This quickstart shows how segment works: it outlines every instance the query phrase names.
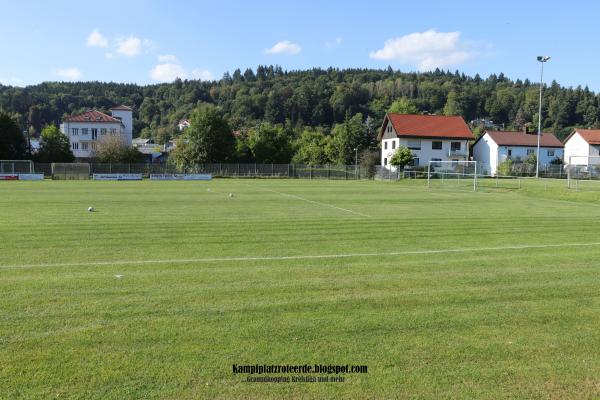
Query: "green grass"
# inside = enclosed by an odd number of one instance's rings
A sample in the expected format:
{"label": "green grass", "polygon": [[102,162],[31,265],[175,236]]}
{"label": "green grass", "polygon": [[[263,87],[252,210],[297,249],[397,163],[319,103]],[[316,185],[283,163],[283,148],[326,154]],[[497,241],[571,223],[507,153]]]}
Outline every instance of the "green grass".
{"label": "green grass", "polygon": [[[0,182],[0,398],[172,399],[323,398],[528,398],[600,398],[600,245],[516,248],[522,246],[599,243],[600,192],[565,190],[565,182],[524,180],[521,189],[486,181],[477,193],[450,186],[427,190],[423,181],[393,182],[223,179],[209,182]],[[345,375],[345,383],[248,383],[230,371],[233,364],[365,364],[370,373]],[[339,258],[306,258],[302,255],[372,254]],[[471,249],[488,248],[480,251],[417,253],[422,250]],[[288,259],[267,259],[282,256],[300,256]],[[92,204],[98,212],[85,211]]]}

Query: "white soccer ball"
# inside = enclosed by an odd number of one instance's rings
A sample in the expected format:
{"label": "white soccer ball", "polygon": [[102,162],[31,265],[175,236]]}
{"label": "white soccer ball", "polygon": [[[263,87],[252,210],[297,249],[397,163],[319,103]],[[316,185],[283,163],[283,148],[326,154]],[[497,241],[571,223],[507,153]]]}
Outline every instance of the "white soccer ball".
{"label": "white soccer ball", "polygon": [[229,197],[232,198],[234,197],[234,194],[233,193],[229,193]]}
{"label": "white soccer ball", "polygon": [[89,211],[87,212],[93,212],[94,211],[94,207],[89,206],[87,210]]}

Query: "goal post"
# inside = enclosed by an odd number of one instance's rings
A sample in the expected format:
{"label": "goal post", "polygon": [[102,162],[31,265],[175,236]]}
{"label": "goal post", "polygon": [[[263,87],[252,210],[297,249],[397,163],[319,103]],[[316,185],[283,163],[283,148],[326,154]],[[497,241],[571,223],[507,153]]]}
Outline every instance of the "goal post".
{"label": "goal post", "polygon": [[0,160],[0,174],[34,174],[34,166],[32,160]]}
{"label": "goal post", "polygon": [[474,191],[477,191],[478,181],[477,177],[478,173],[477,166],[477,161],[449,161],[433,160],[428,162],[427,177],[427,182],[428,188],[436,186],[453,186],[470,188]]}
{"label": "goal post", "polygon": [[567,188],[574,188],[578,190],[581,188],[591,188],[597,186],[600,191],[600,156],[588,156],[570,156],[566,166],[567,172]]}
{"label": "goal post", "polygon": [[52,178],[56,180],[69,180],[90,179],[90,163],[52,163]]}

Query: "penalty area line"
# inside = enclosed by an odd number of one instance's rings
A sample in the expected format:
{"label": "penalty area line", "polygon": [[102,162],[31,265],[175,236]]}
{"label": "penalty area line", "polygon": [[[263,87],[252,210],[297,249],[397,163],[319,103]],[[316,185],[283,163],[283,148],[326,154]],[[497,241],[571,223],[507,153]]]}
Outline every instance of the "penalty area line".
{"label": "penalty area line", "polygon": [[117,260],[107,261],[35,264],[9,265],[0,265],[0,269],[35,268],[90,266],[131,265],[160,264],[174,264],[228,262],[253,261],[301,260],[322,259],[331,259],[361,257],[386,257],[391,256],[414,255],[444,254],[476,252],[518,250],[557,248],[582,247],[600,246],[600,242],[593,242],[589,243],[540,244],[473,248],[440,249],[428,250],[414,250],[394,252],[368,253],[356,253],[312,255],[268,256],[232,257],[220,257],[176,259],[134,260]]}

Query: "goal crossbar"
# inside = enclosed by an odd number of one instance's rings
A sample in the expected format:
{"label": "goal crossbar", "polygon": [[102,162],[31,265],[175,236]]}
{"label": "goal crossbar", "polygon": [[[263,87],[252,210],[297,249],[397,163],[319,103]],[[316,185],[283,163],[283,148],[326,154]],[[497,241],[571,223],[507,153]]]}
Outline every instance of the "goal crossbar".
{"label": "goal crossbar", "polygon": [[439,176],[443,182],[445,177],[455,177],[458,181],[462,178],[473,179],[473,191],[477,191],[477,177],[478,173],[477,168],[477,161],[449,161],[433,160],[428,162],[427,179],[427,184],[429,189],[431,186],[432,180]]}

